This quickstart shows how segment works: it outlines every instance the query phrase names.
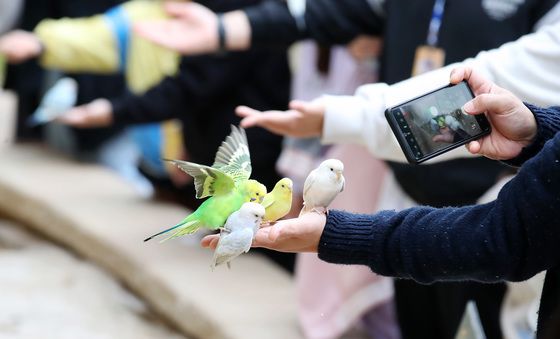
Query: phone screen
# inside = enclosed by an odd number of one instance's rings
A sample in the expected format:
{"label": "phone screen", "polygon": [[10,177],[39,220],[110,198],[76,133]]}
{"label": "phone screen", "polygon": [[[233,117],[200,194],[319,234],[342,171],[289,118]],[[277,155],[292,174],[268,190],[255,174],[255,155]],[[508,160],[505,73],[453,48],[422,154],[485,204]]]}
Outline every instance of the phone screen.
{"label": "phone screen", "polygon": [[456,85],[445,87],[412,100],[391,109],[394,120],[400,130],[401,138],[408,146],[412,156],[417,160],[429,158],[433,154],[439,154],[445,149],[452,149],[488,132],[489,126],[483,116],[475,116],[467,114],[462,110],[462,106],[474,97],[465,81]]}

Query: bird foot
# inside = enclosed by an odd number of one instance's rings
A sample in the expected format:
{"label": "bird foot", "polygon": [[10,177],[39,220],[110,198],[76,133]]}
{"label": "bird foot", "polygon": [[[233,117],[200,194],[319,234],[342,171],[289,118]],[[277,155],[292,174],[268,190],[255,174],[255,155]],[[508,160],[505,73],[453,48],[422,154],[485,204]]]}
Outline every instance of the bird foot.
{"label": "bird foot", "polygon": [[328,215],[328,209],[323,207],[315,207],[310,211],[313,212],[314,212],[318,214],[324,215]]}

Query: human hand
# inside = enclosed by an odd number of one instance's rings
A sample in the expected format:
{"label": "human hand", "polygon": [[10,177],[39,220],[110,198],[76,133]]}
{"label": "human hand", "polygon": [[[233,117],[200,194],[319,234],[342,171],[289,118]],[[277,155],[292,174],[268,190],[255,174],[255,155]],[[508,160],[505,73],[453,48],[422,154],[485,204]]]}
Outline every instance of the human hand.
{"label": "human hand", "polygon": [[106,99],[97,99],[85,105],[78,106],[73,108],[63,115],[56,119],[57,121],[70,126],[81,128],[105,127],[111,125],[113,121],[112,104]]}
{"label": "human hand", "polygon": [[535,139],[537,127],[533,113],[516,97],[510,92],[496,85],[468,67],[462,67],[452,70],[450,77],[450,82],[456,84],[463,80],[467,81],[476,97],[463,106],[463,110],[469,114],[485,114],[490,122],[492,129],[490,134],[468,144],[467,148],[471,153],[485,156],[492,159],[503,160],[514,158]]}
{"label": "human hand", "polygon": [[324,105],[318,99],[310,102],[293,100],[290,104],[290,110],[286,111],[267,111],[263,112],[255,110],[246,106],[240,106],[236,108],[236,113],[243,118],[240,125],[245,128],[259,126],[269,130],[274,133],[294,137],[304,138],[321,136],[322,133],[325,109]]}
{"label": "human hand", "polygon": [[[207,8],[195,2],[166,2],[163,6],[172,19],[139,23],[134,26],[135,33],[155,43],[185,55],[190,55],[214,52],[219,49],[218,24],[218,18],[216,14]],[[235,11],[224,14],[223,19],[224,28],[226,33],[225,42],[227,49],[234,50],[247,49],[250,41],[250,25],[246,16],[243,11]]]}
{"label": "human hand", "polygon": [[349,53],[358,61],[363,61],[378,57],[380,53],[382,45],[382,39],[378,37],[365,35],[360,35],[352,40],[347,46]]}
{"label": "human hand", "polygon": [[[253,242],[252,247],[262,247],[282,252],[300,253],[301,252],[317,252],[320,238],[326,223],[326,215],[314,212],[309,212],[297,218],[278,221],[273,226],[265,227],[261,227],[258,231]],[[204,237],[201,241],[201,246],[204,247],[215,249],[219,239],[219,234]]]}
{"label": "human hand", "polygon": [[454,139],[454,133],[450,128],[446,126],[447,127],[440,128],[439,132],[440,133],[432,137],[432,141],[435,142],[441,142],[452,143]]}
{"label": "human hand", "polygon": [[42,51],[42,45],[38,37],[33,33],[21,30],[14,30],[0,37],[0,53],[4,55],[9,63],[20,63],[40,55]]}

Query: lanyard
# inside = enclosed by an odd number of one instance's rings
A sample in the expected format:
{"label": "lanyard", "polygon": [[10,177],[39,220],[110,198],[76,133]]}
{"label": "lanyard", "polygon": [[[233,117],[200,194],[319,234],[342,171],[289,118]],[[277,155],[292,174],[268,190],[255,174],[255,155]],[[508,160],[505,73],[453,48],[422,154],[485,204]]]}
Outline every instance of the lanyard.
{"label": "lanyard", "polygon": [[436,46],[438,42],[438,37],[443,15],[445,6],[446,0],[435,0],[435,2],[430,22],[428,35],[427,40],[427,44],[431,46]]}

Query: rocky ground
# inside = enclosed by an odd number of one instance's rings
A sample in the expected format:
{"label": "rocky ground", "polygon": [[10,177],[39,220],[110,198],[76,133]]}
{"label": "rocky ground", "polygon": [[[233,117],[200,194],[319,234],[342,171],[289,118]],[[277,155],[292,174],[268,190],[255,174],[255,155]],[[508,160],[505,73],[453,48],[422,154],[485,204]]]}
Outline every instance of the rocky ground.
{"label": "rocky ground", "polygon": [[36,237],[9,222],[0,219],[0,339],[33,339],[37,338],[76,339],[144,339],[178,339],[183,337],[173,332],[158,321],[142,302],[128,291],[104,271],[89,262],[79,259],[63,249]]}

